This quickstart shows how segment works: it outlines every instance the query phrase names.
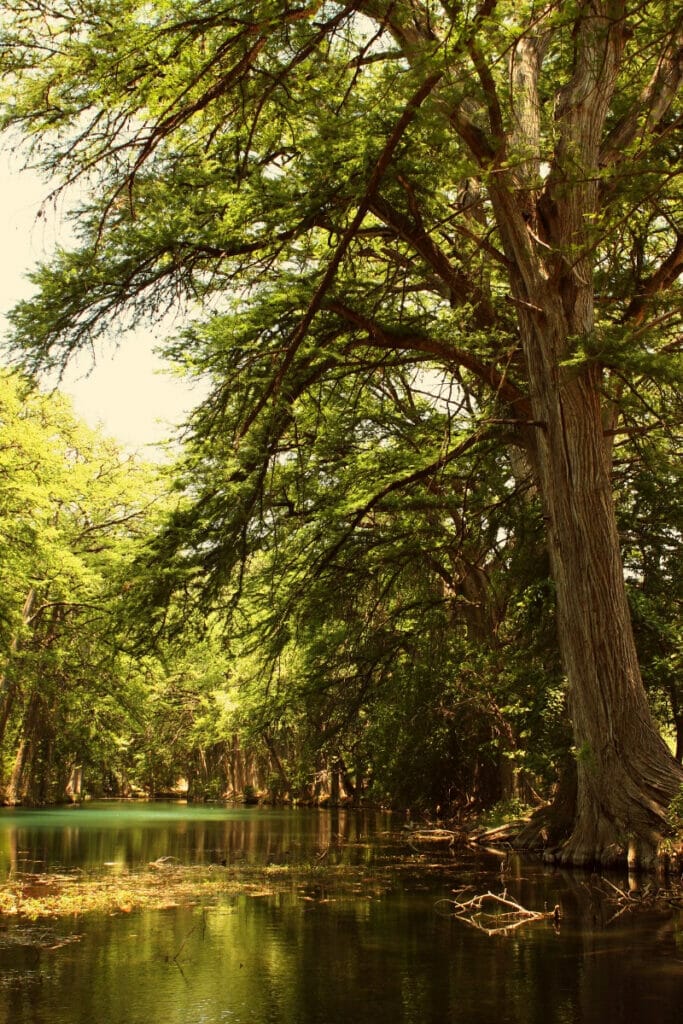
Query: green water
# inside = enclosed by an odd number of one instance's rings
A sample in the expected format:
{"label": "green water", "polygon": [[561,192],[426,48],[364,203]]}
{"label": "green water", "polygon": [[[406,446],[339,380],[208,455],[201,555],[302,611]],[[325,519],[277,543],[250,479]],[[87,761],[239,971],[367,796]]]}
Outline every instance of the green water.
{"label": "green water", "polygon": [[136,868],[164,856],[171,856],[186,864],[207,864],[220,862],[260,864],[301,861],[330,847],[344,847],[333,840],[341,834],[342,840],[356,841],[364,828],[375,835],[390,820],[385,814],[359,818],[354,815],[293,811],[288,809],[232,808],[208,804],[189,805],[176,802],[117,802],[113,801],[37,811],[0,809],[0,878],[9,870],[36,871],[54,871],[64,868],[96,869],[104,865]]}
{"label": "green water", "polygon": [[[419,856],[404,846],[398,825],[387,815],[361,817],[348,812],[113,804],[35,813],[0,811],[0,881],[21,872],[134,870],[161,856],[173,856],[187,864],[209,864],[235,878],[243,867],[287,863],[295,870],[285,890],[262,895],[224,895],[212,906],[187,906],[156,912],[86,916],[28,924],[17,919],[0,919],[0,1024],[366,1024],[487,1024],[674,1023],[683,1020],[683,918],[678,910],[623,915],[609,925],[609,912],[591,896],[586,877],[510,862],[505,885],[528,907],[562,904],[563,918],[558,930],[544,920],[506,935],[486,936],[439,912],[438,900],[464,884],[500,893],[499,858],[487,855]],[[323,863],[363,880],[357,893],[326,881]],[[296,864],[317,866],[316,883],[297,881]]]}

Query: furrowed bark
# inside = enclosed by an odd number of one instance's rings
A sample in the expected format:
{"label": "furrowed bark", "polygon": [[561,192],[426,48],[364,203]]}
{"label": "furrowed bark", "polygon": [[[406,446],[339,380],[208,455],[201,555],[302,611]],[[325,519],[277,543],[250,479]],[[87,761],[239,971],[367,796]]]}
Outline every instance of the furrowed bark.
{"label": "furrowed bark", "polygon": [[[520,329],[527,367],[533,418],[545,426],[535,433],[535,470],[544,505],[548,549],[557,597],[558,635],[567,675],[577,761],[577,799],[573,833],[557,854],[561,861],[577,865],[620,863],[652,865],[663,833],[665,809],[683,780],[683,773],[670,755],[649,713],[629,617],[612,494],[610,446],[603,429],[600,368],[589,363],[579,368],[566,365],[573,339],[589,338],[594,326],[594,300],[586,221],[597,210],[599,142],[616,81],[622,43],[619,25],[623,4],[584,4],[576,27],[577,51],[574,75],[561,96],[558,112],[558,144],[543,198],[547,245],[532,235],[528,244],[507,192],[496,197],[498,223],[517,271],[511,283],[520,303]],[[518,67],[519,93],[523,106],[518,123],[534,126],[533,63],[527,60],[527,73]]]}

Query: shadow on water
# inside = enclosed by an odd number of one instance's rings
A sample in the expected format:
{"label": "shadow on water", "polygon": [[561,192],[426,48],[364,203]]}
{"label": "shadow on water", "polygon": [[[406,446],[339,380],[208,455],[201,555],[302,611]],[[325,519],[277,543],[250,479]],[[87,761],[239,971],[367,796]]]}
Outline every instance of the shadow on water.
{"label": "shadow on water", "polygon": [[[284,883],[222,893],[208,905],[190,902],[165,910],[80,915],[29,922],[18,917],[0,919],[0,1024],[349,1024],[509,1023],[514,1024],[630,1024],[679,1022],[683,995],[683,917],[675,907],[623,914],[611,922],[612,910],[596,893],[589,876],[549,870],[510,859],[501,878],[499,856],[458,850],[456,855],[415,852],[407,846],[391,816],[308,810],[270,810],[160,804],[110,805],[42,812],[0,812],[0,880],[19,873],[62,870],[106,873],[118,865],[132,873],[162,856],[187,864],[215,865],[217,876],[238,880],[248,867],[289,866]],[[443,901],[466,886],[470,892],[507,891],[528,908],[562,907],[560,927],[545,918],[506,934],[486,935],[443,913]]]}

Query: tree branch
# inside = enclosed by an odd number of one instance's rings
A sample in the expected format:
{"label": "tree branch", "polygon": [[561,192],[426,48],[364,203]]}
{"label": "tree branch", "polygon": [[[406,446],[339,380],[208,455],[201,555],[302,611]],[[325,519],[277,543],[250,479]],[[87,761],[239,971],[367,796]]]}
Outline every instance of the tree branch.
{"label": "tree branch", "polygon": [[638,324],[642,321],[647,303],[656,295],[670,287],[683,272],[683,232],[677,236],[676,243],[671,253],[662,263],[655,273],[641,283],[640,287],[623,315],[622,322],[633,320]]}
{"label": "tree branch", "polygon": [[357,208],[355,216],[343,236],[304,315],[289,341],[286,352],[278,372],[266,389],[243,425],[240,435],[244,436],[256,417],[274,394],[278,391],[299,347],[303,341],[314,318],[321,306],[328,290],[333,282],[343,258],[370,208],[375,194],[399,143],[420,107],[442,77],[442,73],[435,73],[424,82],[410,99],[375,164],[364,195]]}
{"label": "tree branch", "polygon": [[368,513],[392,493],[407,488],[428,478],[436,472],[464,454],[482,440],[491,436],[493,432],[491,427],[477,429],[454,448],[427,465],[405,476],[393,480],[373,495],[373,497],[351,515],[351,522],[336,543],[326,552],[317,569],[318,573],[323,570],[333,559]]}
{"label": "tree branch", "polygon": [[352,309],[338,299],[325,303],[325,308],[367,332],[370,346],[396,351],[409,351],[433,356],[449,365],[456,364],[468,370],[489,386],[507,403],[516,409],[521,418],[529,418],[530,408],[527,397],[493,365],[484,363],[469,352],[455,347],[448,342],[414,332],[402,331],[384,327],[372,319]]}
{"label": "tree branch", "polygon": [[407,194],[409,206],[413,217],[412,221],[381,195],[375,196],[370,207],[371,211],[381,220],[390,227],[422,257],[449,289],[452,305],[472,304],[476,323],[482,328],[491,327],[496,323],[497,317],[491,306],[488,298],[470,279],[466,274],[454,267],[446,255],[426,230],[422,221],[416,197],[412,188],[405,178],[399,179]]}
{"label": "tree branch", "polygon": [[659,59],[650,80],[641,93],[638,102],[631,106],[627,114],[616,124],[607,137],[600,152],[600,163],[605,166],[617,163],[623,158],[626,151],[637,135],[639,127],[642,123],[642,136],[656,133],[673,102],[683,79],[683,19],[679,19],[678,24],[671,33],[670,43]]}

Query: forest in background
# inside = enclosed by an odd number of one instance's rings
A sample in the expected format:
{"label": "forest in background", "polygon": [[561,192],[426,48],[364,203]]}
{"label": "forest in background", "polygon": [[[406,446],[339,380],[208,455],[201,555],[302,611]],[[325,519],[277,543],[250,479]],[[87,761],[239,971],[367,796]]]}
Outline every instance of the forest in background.
{"label": "forest in background", "polygon": [[[39,0],[10,0],[0,30],[2,127],[67,208],[74,239],[33,271],[34,296],[13,309],[7,350],[22,372],[36,379],[113,333],[175,315],[179,328],[163,345],[167,359],[206,387],[173,467],[158,475],[104,452],[102,439],[59,441],[64,459],[45,463],[46,493],[36,481],[44,464],[20,455],[7,472],[9,508],[26,508],[25,542],[16,546],[9,531],[2,711],[7,800],[41,800],[91,777],[93,790],[127,786],[162,792],[182,773],[194,795],[261,792],[273,799],[367,800],[460,812],[509,800],[551,800],[527,839],[554,849],[562,863],[652,865],[668,841],[683,782],[679,625],[680,585],[680,275],[683,268],[680,173],[681,11],[667,0],[448,4],[435,0],[357,0],[300,5],[292,0]],[[8,375],[9,405],[25,417],[47,399],[17,397],[25,382]],[[11,473],[48,498],[20,500]]]}
{"label": "forest in background", "polygon": [[[370,804],[451,816],[472,814],[501,803],[512,809],[547,799],[573,751],[538,502],[527,476],[515,477],[510,452],[492,443],[414,493],[412,502],[370,514],[353,544],[328,561],[329,537],[281,536],[251,559],[243,575],[239,606],[208,615],[185,594],[165,609],[171,628],[158,629],[138,595],[156,575],[147,553],[164,519],[182,498],[174,494],[175,465],[146,465],[79,421],[60,392],[42,393],[21,375],[5,370],[0,376],[0,606],[2,646],[0,729],[3,801],[36,806],[89,796],[160,796],[186,791],[191,798]],[[622,531],[630,601],[651,706],[678,759],[683,752],[676,570],[675,494],[664,450],[649,435],[621,453]],[[376,479],[391,453],[447,431],[452,408],[433,380],[380,377],[354,432],[341,428],[329,404],[329,449],[346,475],[343,482],[316,480],[328,509],[327,531],[335,529],[333,500],[347,499],[362,477]],[[283,460],[277,494],[293,486],[292,468]],[[320,557],[329,562],[313,581],[306,570]]]}

